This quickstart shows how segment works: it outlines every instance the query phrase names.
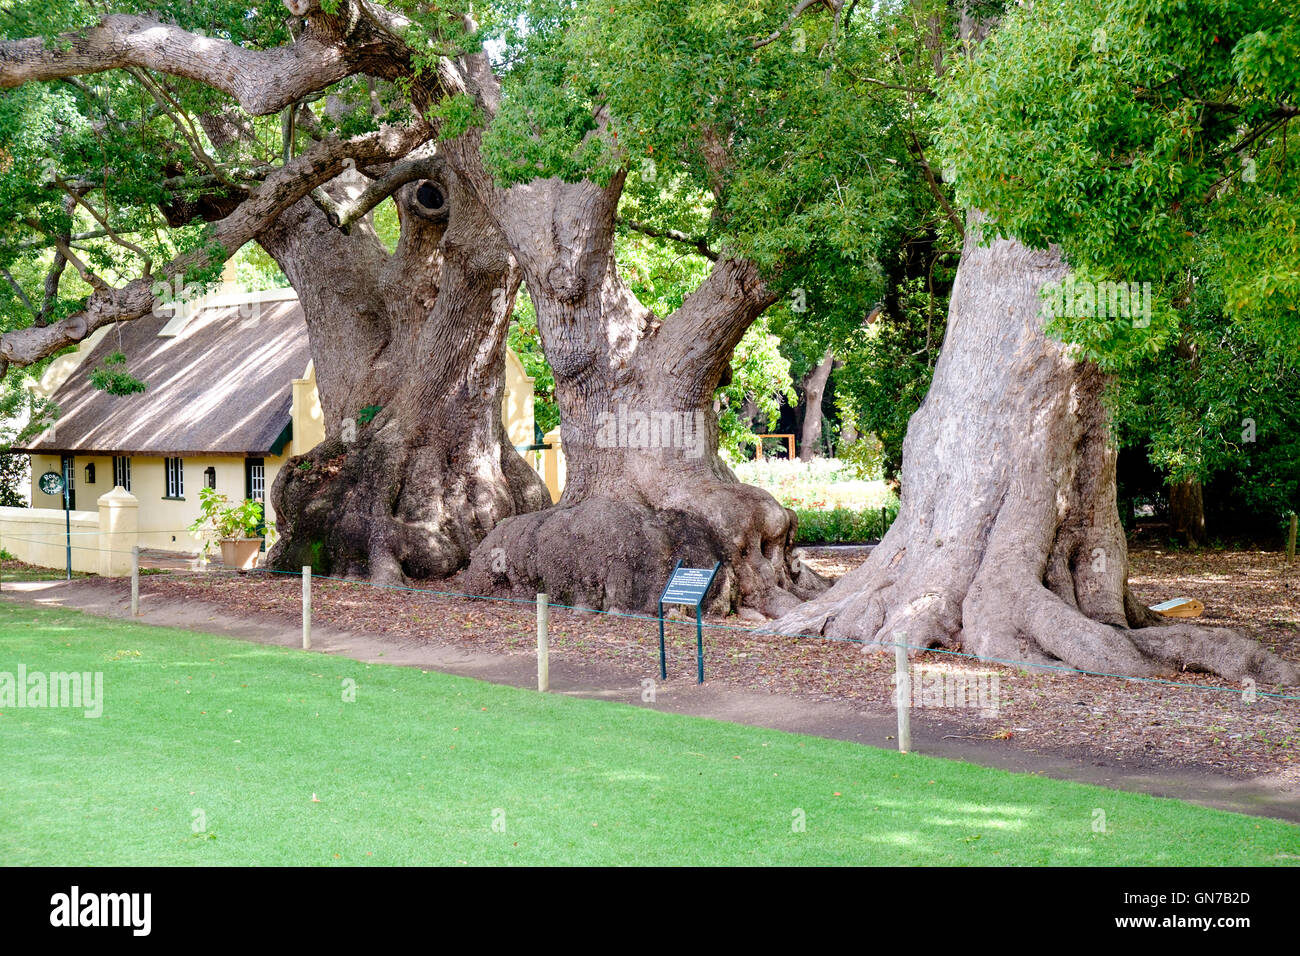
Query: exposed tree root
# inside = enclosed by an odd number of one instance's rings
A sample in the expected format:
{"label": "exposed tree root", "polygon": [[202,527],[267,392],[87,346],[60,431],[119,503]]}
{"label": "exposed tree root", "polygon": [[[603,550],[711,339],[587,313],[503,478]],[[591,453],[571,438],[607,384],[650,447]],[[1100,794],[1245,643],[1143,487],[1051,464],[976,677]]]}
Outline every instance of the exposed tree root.
{"label": "exposed tree root", "polygon": [[475,550],[465,584],[471,591],[528,598],[542,591],[559,603],[604,610],[653,613],[676,559],[686,566],[711,568],[716,561],[724,565],[710,594],[711,612],[746,611],[768,617],[784,613],[825,588],[828,582],[796,560],[793,550],[794,515],[764,492],[746,485],[705,481],[677,490],[673,498],[653,506],[645,502],[598,496],[505,520]]}

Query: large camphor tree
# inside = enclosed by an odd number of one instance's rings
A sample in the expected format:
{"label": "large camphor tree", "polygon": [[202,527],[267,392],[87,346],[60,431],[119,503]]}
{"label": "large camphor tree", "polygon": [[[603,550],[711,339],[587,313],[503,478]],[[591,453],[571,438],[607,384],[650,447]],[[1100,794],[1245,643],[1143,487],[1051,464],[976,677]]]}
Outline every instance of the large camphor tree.
{"label": "large camphor tree", "polygon": [[[485,591],[549,592],[560,600],[600,607],[647,608],[674,558],[725,564],[715,606],[772,614],[787,610],[825,585],[792,556],[793,515],[762,491],[739,484],[718,456],[713,398],[737,341],[766,307],[787,293],[809,302],[871,292],[875,251],[888,237],[917,177],[894,134],[897,104],[887,96],[865,96],[855,77],[880,48],[881,21],[841,2],[670,5],[624,1],[610,17],[604,4],[502,3],[483,11],[485,22],[505,25],[495,64],[483,51],[477,25],[454,11],[403,1],[287,0],[292,19],[284,36],[251,36],[235,5],[215,11],[221,36],[205,37],[192,25],[132,11],[108,15],[57,3],[25,32],[38,36],[0,46],[0,88],[129,68],[191,81],[225,94],[254,117],[282,110],[291,125],[303,101],[363,75],[400,94],[373,131],[324,137],[266,177],[286,186],[278,200],[261,184],[248,197],[263,200],[257,217],[248,202],[212,225],[207,249],[173,265],[207,264],[217,241],[227,250],[263,234],[291,276],[312,273],[311,261],[291,264],[292,242],[275,240],[271,224],[294,208],[294,228],[317,232],[328,259],[356,253],[341,240],[326,243],[317,214],[300,203],[307,196],[328,214],[336,198],[317,188],[337,177],[346,159],[391,185],[399,159],[437,137],[455,219],[461,189],[487,214],[526,283],[556,383],[569,475],[561,506],[534,518],[504,522],[475,552],[469,584]],[[443,559],[410,557],[456,504],[439,499],[426,511],[404,506],[401,466],[386,461],[389,450],[415,447],[399,437],[370,461],[387,465],[376,501],[354,487],[370,476],[354,451],[343,452],[333,435],[308,468],[292,469],[275,491],[288,534],[272,559],[290,565],[323,552],[334,568],[392,575],[445,571]],[[614,230],[631,194],[639,194],[639,229],[680,240],[715,261],[707,278],[670,314],[655,315],[633,297],[612,256]],[[139,316],[153,306],[147,279],[96,290],[76,313],[44,329],[13,331],[0,345],[10,362],[32,361],[108,322]],[[442,463],[494,478],[496,446],[485,436],[459,458],[449,443],[436,456]],[[517,493],[471,495],[465,513],[487,520],[523,506]],[[424,412],[416,397],[380,412],[373,425],[405,428]],[[392,153],[351,155],[362,142],[391,143]],[[343,312],[371,320],[352,295]],[[468,331],[458,343],[499,340]],[[49,40],[59,22],[81,28]],[[436,389],[402,389],[432,402]],[[462,391],[485,397],[472,378]]]}
{"label": "large camphor tree", "polygon": [[[825,585],[793,555],[794,515],[762,490],[739,483],[719,455],[714,397],[736,344],[764,310],[786,295],[807,310],[838,297],[869,305],[880,292],[878,256],[919,181],[897,136],[897,101],[865,95],[855,76],[861,61],[876,55],[880,23],[839,3],[701,3],[678,5],[634,1],[615,4],[528,2],[512,7],[507,23],[525,26],[504,36],[504,96],[486,58],[466,58],[466,90],[486,129],[477,150],[471,133],[460,137],[448,157],[495,213],[522,269],[555,380],[569,475],[557,508],[504,521],[476,550],[466,582],[475,590],[527,594],[541,589],[567,603],[603,608],[650,609],[675,558],[694,566],[724,565],[713,606],[770,616],[790,609]],[[621,218],[654,235],[672,236],[714,261],[707,278],[670,314],[654,314],[631,294],[613,255],[613,239]]]}
{"label": "large camphor tree", "polygon": [[[470,551],[501,518],[550,504],[543,484],[510,445],[501,422],[505,335],[520,274],[496,225],[436,152],[436,132],[384,78],[398,77],[410,52],[387,23],[354,7],[303,10],[304,19],[286,21],[280,5],[231,5],[197,11],[187,3],[105,16],[87,5],[69,3],[6,11],[0,57],[0,121],[7,320],[0,352],[13,367],[37,362],[109,323],[131,320],[197,290],[246,242],[257,242],[275,259],[300,295],[326,427],[326,441],[282,472],[272,491],[280,536],[270,556],[275,564],[392,581],[452,573],[467,562]],[[390,252],[372,226],[371,209],[390,196],[396,205],[399,238]],[[203,36],[215,17],[219,35]]]}
{"label": "large camphor tree", "polygon": [[1127,585],[1127,553],[1115,503],[1115,458],[1104,399],[1108,374],[1122,374],[1127,363],[1177,341],[1180,315],[1208,295],[1260,339],[1295,341],[1300,269],[1295,151],[1286,149],[1285,134],[1293,116],[1300,30],[1280,4],[1056,0],[1018,7],[962,62],[950,61],[943,135],[948,174],[970,214],[945,339],[928,397],[911,421],[905,442],[900,516],[869,561],[819,598],[775,623],[778,630],[854,637],[868,642],[961,648],[987,658],[1065,665],[1108,673],[1148,675],[1187,670],[1283,683],[1297,683],[1300,670],[1239,633],[1187,623],[1165,624],[1134,599]]}

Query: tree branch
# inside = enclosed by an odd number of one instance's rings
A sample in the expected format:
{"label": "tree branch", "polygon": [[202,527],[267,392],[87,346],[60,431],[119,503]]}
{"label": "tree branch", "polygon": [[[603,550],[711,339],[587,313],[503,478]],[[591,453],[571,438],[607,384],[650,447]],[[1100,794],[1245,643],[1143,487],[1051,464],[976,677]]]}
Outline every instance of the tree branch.
{"label": "tree branch", "polygon": [[616,221],[635,231],[651,237],[671,240],[692,247],[701,255],[710,260],[716,262],[719,258],[718,253],[711,249],[704,237],[692,237],[675,229],[661,229],[633,220],[620,218]]}
{"label": "tree branch", "polygon": [[446,162],[441,156],[426,156],[409,157],[394,164],[385,175],[371,182],[356,199],[346,206],[339,204],[320,188],[313,191],[311,197],[325,213],[331,224],[345,234],[350,233],[350,227],[398,189],[411,182],[437,177]]}
{"label": "tree branch", "polygon": [[[348,140],[328,139],[316,144],[271,174],[230,214],[210,226],[211,243],[173,258],[159,274],[166,281],[215,265],[212,244],[222,247],[225,259],[272,224],[288,207],[310,193],[312,189],[340,174],[348,158],[358,165],[395,161],[430,139],[434,131],[424,122],[404,127],[388,127]],[[96,277],[98,284],[82,310],[49,326],[35,326],[7,332],[0,336],[0,376],[10,364],[28,365],[80,341],[103,325],[139,318],[155,309],[154,283],[146,276],[115,289]],[[68,254],[75,267],[79,260]]]}
{"label": "tree branch", "polygon": [[928,189],[943,209],[948,220],[956,229],[959,236],[964,237],[964,223],[945,195],[925,156],[920,142],[914,130],[910,129],[908,131],[912,144],[911,150],[916,157],[921,166]]}
{"label": "tree branch", "polygon": [[0,90],[30,82],[52,80],[135,66],[198,81],[232,95],[249,114],[262,115],[276,112],[308,94],[321,89],[355,72],[354,58],[333,38],[320,36],[310,27],[294,45],[267,50],[246,49],[228,41],[195,35],[179,27],[142,16],[111,14],[89,29],[64,34],[51,44],[41,37],[0,42]]}
{"label": "tree branch", "polygon": [[37,321],[40,319],[40,313],[35,307],[20,285],[14,278],[7,268],[0,268],[0,273],[10,286],[15,294]]}
{"label": "tree branch", "polygon": [[814,6],[823,5],[838,17],[844,0],[800,0],[785,23],[775,31],[766,37],[750,37],[755,49],[771,44],[781,37],[807,10]]}
{"label": "tree branch", "polygon": [[727,258],[717,262],[708,276],[658,328],[653,346],[657,363],[681,381],[683,389],[694,390],[698,399],[711,394],[729,365],[734,348],[758,316],[779,297],[761,278],[756,266],[747,260]]}

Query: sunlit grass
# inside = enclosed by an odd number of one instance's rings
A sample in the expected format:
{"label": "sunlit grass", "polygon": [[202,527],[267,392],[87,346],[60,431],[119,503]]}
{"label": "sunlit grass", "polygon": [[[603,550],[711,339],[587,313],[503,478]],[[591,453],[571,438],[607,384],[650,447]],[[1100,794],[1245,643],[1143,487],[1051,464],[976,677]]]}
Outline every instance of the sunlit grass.
{"label": "sunlit grass", "polygon": [[0,707],[0,853],[9,864],[964,864],[1291,864],[1300,858],[1300,828],[1159,799],[854,745],[554,694],[547,695],[437,674],[48,610],[0,604],[0,671],[101,671],[104,676],[104,716],[87,720],[79,710]]}

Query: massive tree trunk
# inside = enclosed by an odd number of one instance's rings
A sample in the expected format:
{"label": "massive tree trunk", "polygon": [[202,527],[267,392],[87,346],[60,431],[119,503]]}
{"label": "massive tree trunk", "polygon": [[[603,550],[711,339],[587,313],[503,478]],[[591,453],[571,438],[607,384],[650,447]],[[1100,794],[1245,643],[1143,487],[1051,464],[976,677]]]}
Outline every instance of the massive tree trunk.
{"label": "massive tree trunk", "polygon": [[947,335],[927,399],[911,420],[904,446],[903,495],[899,517],[866,563],[824,594],[776,622],[773,630],[961,650],[988,659],[1059,665],[1112,674],[1151,675],[1190,670],[1283,683],[1296,683],[1300,671],[1236,632],[1184,623],[1166,625],[1134,599],[1127,586],[1127,551],[1116,507],[1115,456],[1101,399],[1105,376],[1042,334],[1039,289],[1067,273],[1059,256],[1003,239],[982,247],[971,224],[954,286]]}
{"label": "massive tree trunk", "polygon": [[[695,567],[723,564],[710,604],[715,611],[738,610],[770,616],[787,611],[827,585],[794,556],[795,515],[763,490],[738,482],[717,453],[717,422],[712,397],[744,332],[775,298],[750,262],[721,257],[704,283],[669,316],[659,317],[643,306],[619,276],[614,255],[615,222],[625,174],[617,173],[607,185],[546,179],[503,189],[484,167],[476,129],[446,144],[447,161],[493,215],[521,269],[536,311],[543,347],[555,377],[567,474],[563,498],[550,510],[504,520],[475,550],[465,584],[472,591],[530,597],[542,590],[561,603],[601,609],[651,611],[676,559]],[[491,117],[501,94],[485,55],[463,57],[479,107]]]}
{"label": "massive tree trunk", "polygon": [[562,603],[605,609],[651,611],[676,559],[692,567],[724,565],[710,603],[715,611],[741,610],[773,617],[822,589],[826,583],[793,559],[795,516],[765,491],[739,482],[718,455],[718,425],[712,397],[738,339],[767,302],[752,267],[729,261],[719,264],[710,280],[662,324],[637,304],[611,270],[602,283],[573,303],[551,288],[530,282],[529,289],[555,377],[568,475],[561,501],[549,511],[505,520],[475,551],[466,583],[472,590],[525,596],[543,590]]}
{"label": "massive tree trunk", "polygon": [[550,505],[544,484],[512,447],[501,419],[507,327],[520,277],[501,236],[476,200],[447,173],[438,179],[410,183],[396,193],[402,239],[390,256],[366,221],[340,231],[313,202],[302,201],[260,238],[296,287],[305,314],[326,430],[324,442],[282,468],[271,491],[280,535],[269,556],[271,566],[293,570],[310,563],[318,571],[391,583],[448,575],[465,566],[472,550],[502,518]]}
{"label": "massive tree trunk", "polygon": [[829,348],[819,364],[808,373],[803,384],[805,409],[801,432],[799,458],[805,462],[821,456],[822,426],[822,403],[825,390],[835,361],[833,352]]}

